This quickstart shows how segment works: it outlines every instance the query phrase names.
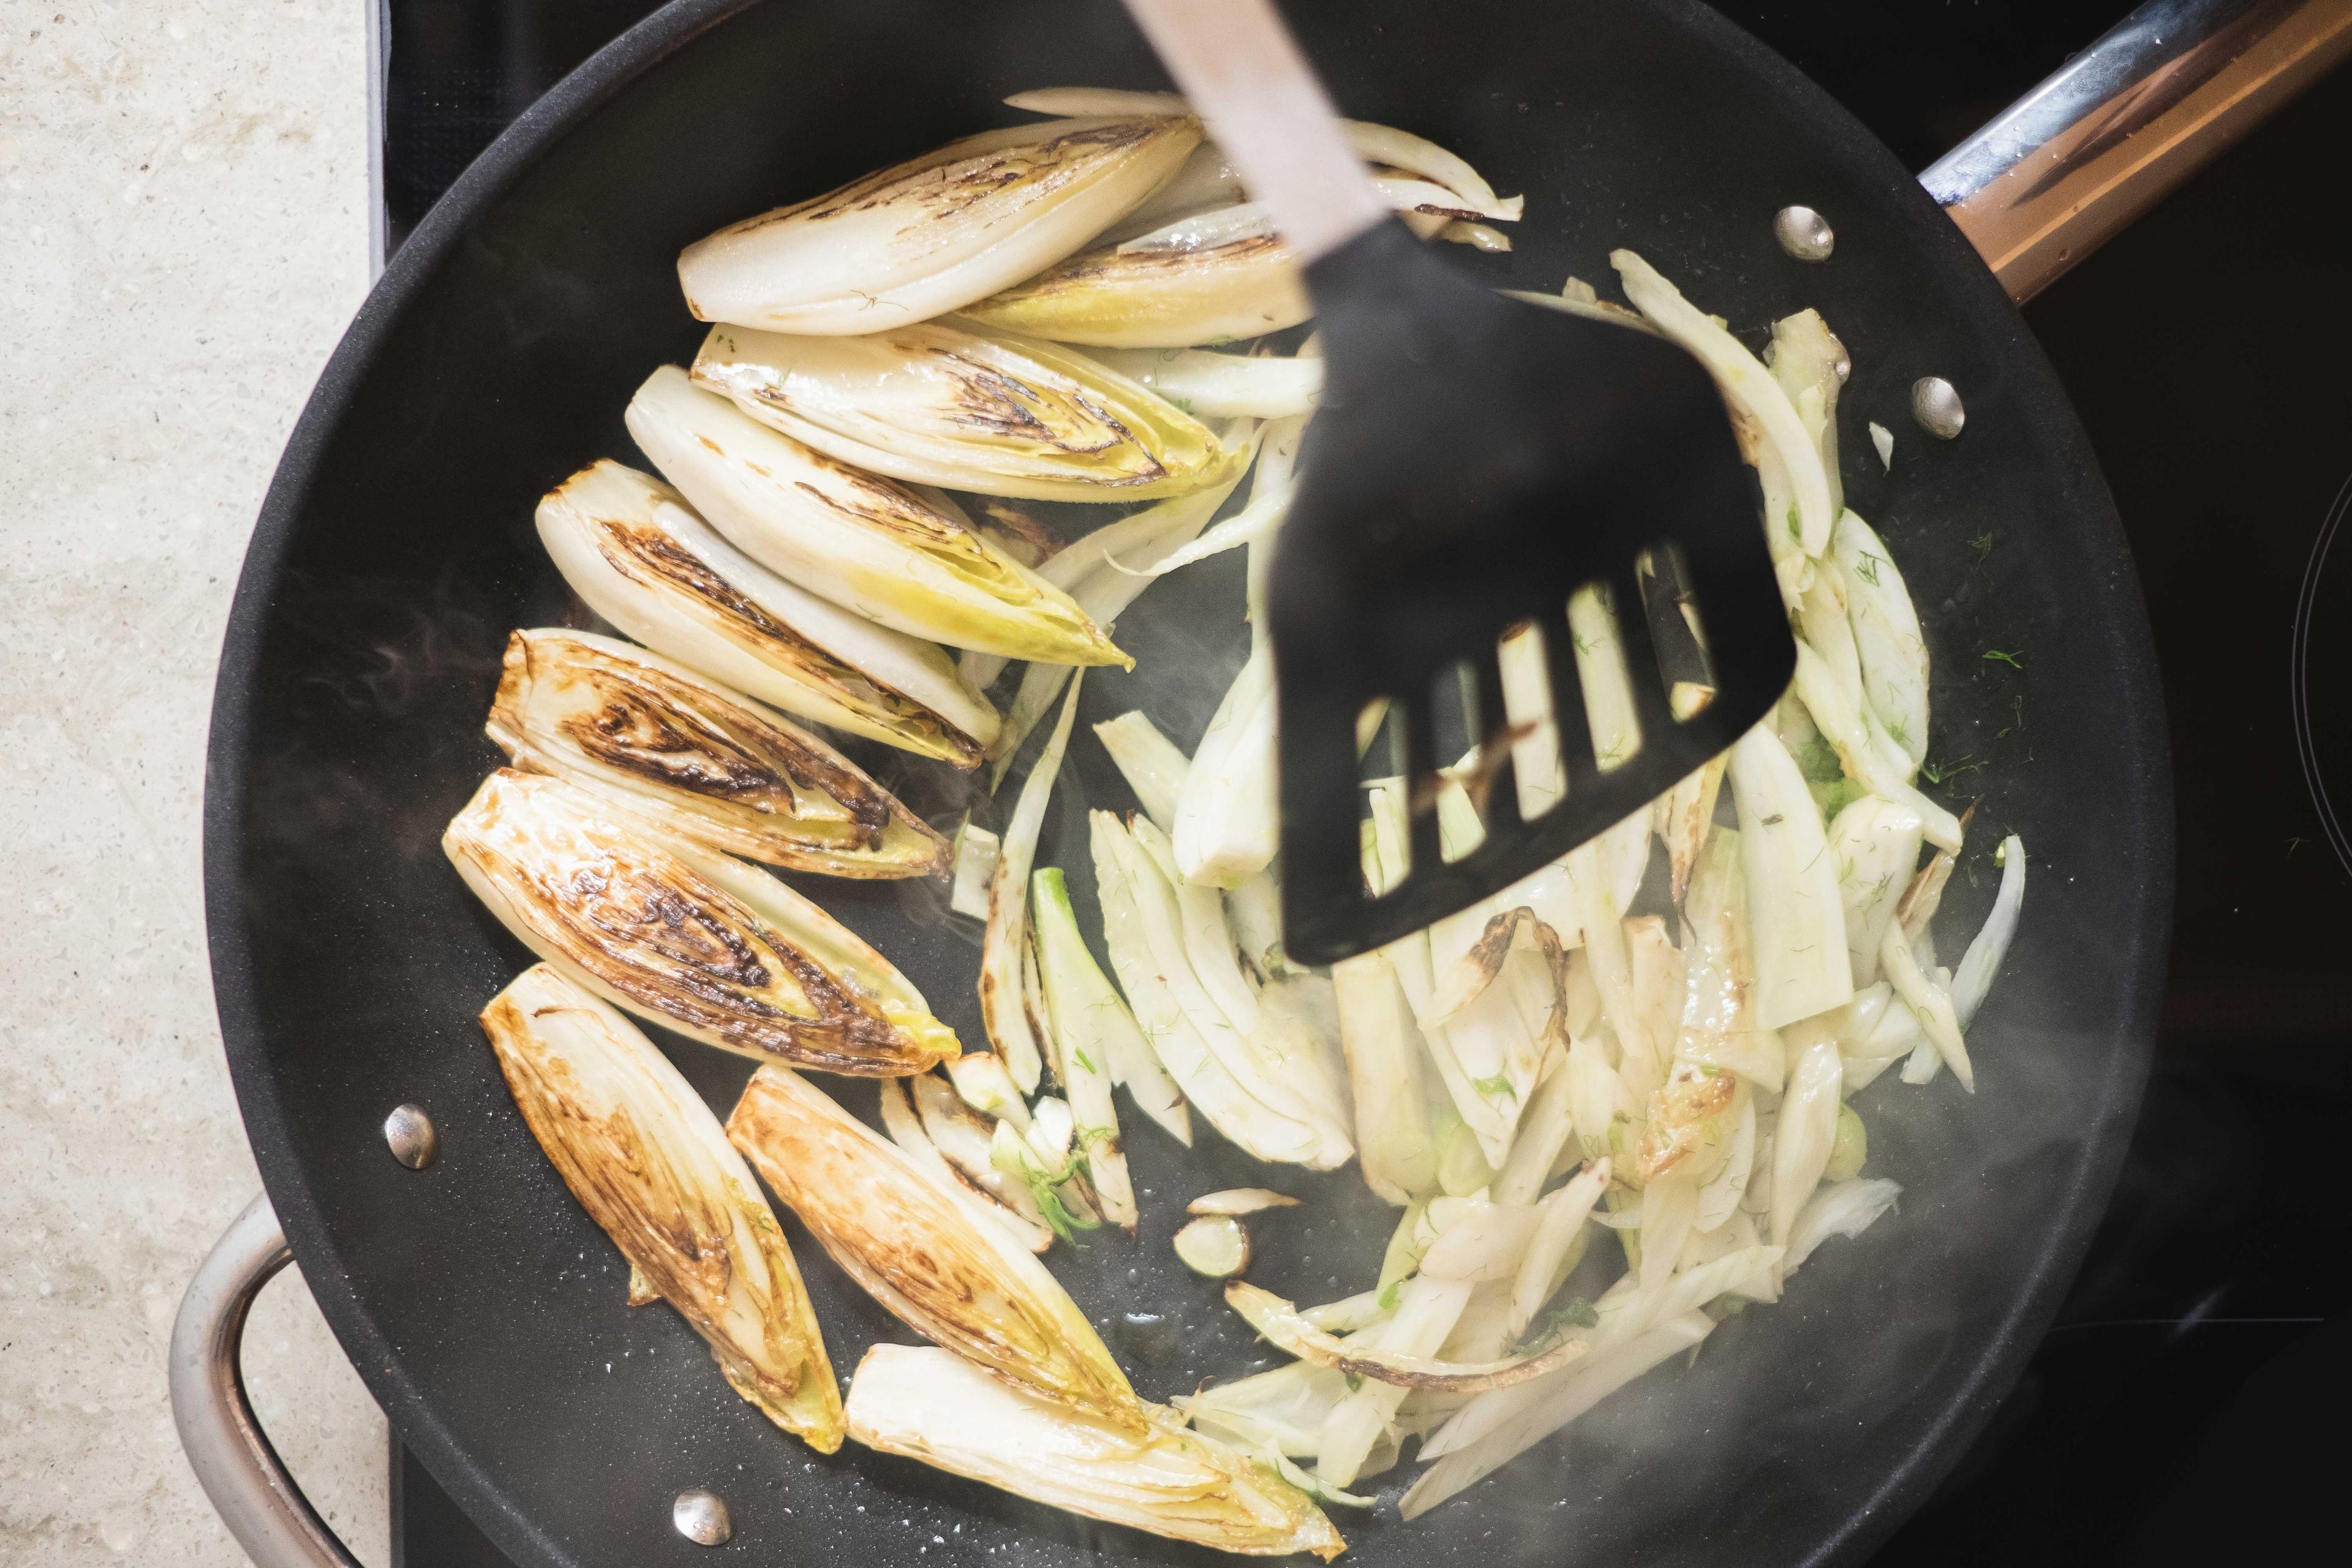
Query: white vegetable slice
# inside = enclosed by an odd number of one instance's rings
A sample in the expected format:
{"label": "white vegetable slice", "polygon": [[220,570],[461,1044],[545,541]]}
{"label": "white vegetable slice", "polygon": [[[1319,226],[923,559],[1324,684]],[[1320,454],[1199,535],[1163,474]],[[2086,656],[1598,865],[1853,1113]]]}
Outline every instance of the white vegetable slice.
{"label": "white vegetable slice", "polygon": [[1867,428],[1871,441],[1880,458],[1884,471],[1890,471],[1894,447],[1894,438],[1891,430],[1874,421],[1868,424]]}
{"label": "white vegetable slice", "polygon": [[1895,1205],[1901,1194],[1901,1185],[1892,1180],[1855,1178],[1823,1186],[1806,1205],[1792,1226],[1784,1263],[1784,1272],[1793,1272],[1821,1244],[1833,1237],[1855,1237]]}
{"label": "white vegetable slice", "polygon": [[1512,1281],[1506,1339],[1515,1342],[1536,1320],[1580,1257],[1587,1222],[1609,1184],[1612,1172],[1608,1159],[1594,1160],[1538,1206],[1538,1221]]}
{"label": "white vegetable slice", "polygon": [[[1148,566],[1191,540],[1208,521],[1238,480],[1234,479],[1134,516],[1091,534],[1045,563],[1050,568],[1066,556],[1080,556],[1093,542],[1149,516],[1154,519],[1135,552],[1136,563]],[[1061,690],[1071,673],[1069,667],[1033,663],[1026,668],[1013,702],[988,752],[995,763],[990,787],[1000,784],[1013,754]],[[1099,558],[1076,584],[1073,596],[1092,619],[1107,628],[1153,580],[1150,574],[1118,570]],[[1252,449],[1245,439],[1242,450]]]}
{"label": "white vegetable slice", "polygon": [[1145,1425],[1133,1389],[1089,1321],[1044,1265],[996,1226],[971,1226],[962,1206],[937,1190],[899,1147],[873,1132],[815,1087],[785,1069],[768,1068],[755,1073],[728,1121],[727,1134],[779,1197],[801,1217],[833,1258],[876,1300],[918,1331],[1007,1382],[1133,1432]]}
{"label": "white vegetable slice", "polygon": [[953,661],[938,647],[886,628],[791,584],[741,553],[688,509],[676,489],[605,458],[581,471],[541,500],[535,517],[541,540],[567,582],[593,610],[630,636],[696,670],[800,717],[963,766],[972,765],[998,731],[996,712],[961,683]]}
{"label": "white vegetable slice", "polygon": [[565,1184],[630,1262],[633,1282],[671,1303],[709,1346],[730,1386],[771,1419],[824,1453],[837,1450],[844,1432],[841,1402],[815,1313],[788,1245],[756,1183],[702,1098],[663,1054],[617,1011],[548,964],[528,969],[486,1006],[479,1017],[520,1112]]}
{"label": "white vegetable slice", "polygon": [[1281,910],[1282,895],[1276,866],[1272,866],[1244,881],[1239,887],[1224,890],[1223,905],[1233,937],[1245,961],[1260,980],[1271,983],[1298,972],[1288,959],[1284,944]]}
{"label": "white vegetable slice", "polygon": [[1768,496],[1785,490],[1793,516],[1767,516],[1767,532],[1778,556],[1795,545],[1807,556],[1819,556],[1828,548],[1836,514],[1818,445],[1773,374],[1725,329],[1687,301],[1678,290],[1637,254],[1621,248],[1611,255],[1628,299],[1665,334],[1697,356],[1715,376],[1733,413],[1744,452],[1764,475]]}
{"label": "white vegetable slice", "polygon": [[1653,1368],[1680,1353],[1695,1349],[1714,1327],[1714,1321],[1694,1310],[1594,1354],[1559,1377],[1488,1394],[1474,1409],[1491,1409],[1480,1436],[1453,1446],[1414,1482],[1399,1504],[1404,1519],[1416,1518],[1482,1479]]}
{"label": "white vegetable slice", "polygon": [[1193,1218],[1177,1230],[1171,1243],[1179,1258],[1192,1272],[1213,1279],[1224,1279],[1242,1273],[1247,1267],[1251,1254],[1248,1233],[1237,1219],[1224,1214]]}
{"label": "white vegetable slice", "polygon": [[1189,969],[1171,890],[1116,817],[1099,810],[1091,816],[1092,847],[1098,892],[1104,910],[1106,941],[1116,973],[1147,1041],[1185,1098],[1227,1138],[1263,1160],[1305,1163],[1313,1156],[1319,1142],[1312,1130],[1260,1103],[1220,1060],[1194,1023],[1195,1016],[1221,1019]]}
{"label": "white vegetable slice", "polygon": [[2013,834],[2003,839],[1997,856],[2003,872],[1992,908],[1975,939],[1970,943],[1954,974],[1951,994],[1957,1022],[1965,1028],[1983,1003],[2004,960],[2021,919],[2026,878],[2026,852],[2021,837]]}
{"label": "white vegetable slice", "polygon": [[1902,894],[1916,867],[1923,838],[1923,822],[1911,805],[1865,795],[1845,806],[1831,825],[1827,837],[1830,852],[1836,860],[1848,952],[1855,987],[1866,987],[1877,980],[1879,946]]}
{"label": "white vegetable slice", "polygon": [[1175,1413],[1147,1405],[1150,1428],[1139,1438],[1120,1427],[1024,1394],[943,1350],[884,1343],[872,1347],[855,1373],[845,1405],[848,1435],[869,1447],[902,1455],[1070,1512],[1239,1553],[1269,1556],[1309,1551],[1327,1560],[1344,1551],[1344,1542],[1313,1502],[1264,1463],[1183,1427]]}
{"label": "white vegetable slice", "polygon": [[1916,612],[1900,571],[1882,541],[1864,521],[1849,510],[1841,513],[1832,536],[1832,555],[1840,569],[1863,676],[1864,699],[1880,731],[1900,747],[1915,769],[1926,756],[1928,742],[1928,655]]}
{"label": "white vegetable slice", "polygon": [[[1896,994],[1916,1016],[1942,1064],[1950,1068],[1968,1091],[1973,1093],[1973,1069],[1948,989],[1926,973],[1900,921],[1890,922],[1881,943],[1881,963]],[[1915,1081],[1906,1067],[1906,1081]]]}
{"label": "white vegetable slice", "polygon": [[1312,1063],[1298,1058],[1313,1043],[1275,1027],[1240,969],[1215,892],[1180,880],[1167,838],[1145,819],[1131,824],[1125,848],[1130,882],[1149,931],[1156,920],[1172,916],[1181,952],[1170,977],[1174,994],[1194,1031],[1245,1093],[1276,1115],[1310,1131],[1317,1145],[1306,1163],[1318,1169],[1336,1168],[1352,1153],[1343,1106],[1328,1094]]}
{"label": "white vegetable slice", "polygon": [[1485,1283],[1513,1279],[1540,1217],[1533,1205],[1502,1205],[1485,1201],[1467,1204],[1423,1253],[1418,1272],[1426,1279]]}
{"label": "white vegetable slice", "polygon": [[1177,803],[1190,767],[1190,759],[1139,709],[1094,725],[1095,733],[1135,794],[1145,815],[1164,831],[1172,830]]}
{"label": "white vegetable slice", "polygon": [[1436,1149],[1429,1120],[1428,1096],[1420,1069],[1426,1052],[1409,1005],[1387,954],[1376,951],[1342,961],[1331,970],[1353,1101],[1353,1121],[1361,1168],[1367,1183],[1383,1200],[1400,1205],[1436,1185]]}
{"label": "white vegetable slice", "polygon": [[1000,836],[971,822],[968,817],[958,831],[952,845],[953,864],[950,906],[953,911],[984,921],[988,915],[989,891],[1001,854]]}
{"label": "white vegetable slice", "polygon": [[[1286,520],[1296,492],[1296,486],[1286,483],[1269,488],[1263,485],[1254,488],[1250,501],[1242,510],[1216,522],[1194,540],[1172,551],[1148,568],[1134,568],[1115,557],[1110,561],[1115,569],[1150,577],[1164,575],[1181,567],[1235,548],[1252,547],[1255,561],[1255,548],[1271,540]],[[1253,620],[1258,619],[1253,607]]]}
{"label": "white vegetable slice", "polygon": [[[1786,1247],[1798,1215],[1820,1183],[1834,1143],[1843,1088],[1843,1064],[1834,1037],[1824,1028],[1807,1026],[1812,1037],[1803,1042],[1793,1061],[1776,1128],[1771,1180],[1770,1235],[1773,1246]],[[1800,1032],[1791,1030],[1790,1046],[1800,1045]]]}
{"label": "white vegetable slice", "polygon": [[1748,902],[1758,979],[1757,1021],[1764,1028],[1776,1028],[1840,1005],[1853,990],[1834,858],[1829,855],[1820,814],[1793,760],[1768,726],[1759,725],[1744,735],[1732,750],[1729,773],[1738,813],[1740,854],[1748,886]]}
{"label": "white vegetable slice", "polygon": [[1759,1028],[1756,1019],[1757,970],[1740,833],[1724,828],[1710,837],[1696,865],[1685,903],[1687,955],[1685,1007],[1675,1049],[1676,1061],[1728,1069],[1774,1094],[1780,1092],[1784,1070],[1783,1050],[1776,1034]]}
{"label": "white vegetable slice", "polygon": [[1844,348],[1816,310],[1809,309],[1775,321],[1764,358],[1774,378],[1787,395],[1807,430],[1812,434],[1829,490],[1832,512],[1843,505],[1836,417],[1837,400],[1850,360]]}
{"label": "white vegetable slice", "polygon": [[1301,1359],[1352,1377],[1401,1389],[1419,1389],[1444,1393],[1475,1393],[1511,1386],[1539,1378],[1581,1357],[1590,1347],[1581,1341],[1565,1340],[1529,1353],[1481,1363],[1462,1363],[1343,1341],[1314,1327],[1288,1302],[1244,1281],[1234,1281],[1225,1288],[1227,1302],[1269,1342]]}
{"label": "white vegetable slice", "polygon": [[1234,887],[1269,864],[1280,843],[1276,794],[1276,713],[1271,647],[1262,647],[1252,655],[1227,690],[1197,748],[1178,803],[1172,838],[1176,863],[1186,881],[1223,888]]}
{"label": "white vegetable slice", "polygon": [[1311,412],[1320,399],[1324,367],[1319,358],[1235,354],[1181,349],[1099,349],[1091,356],[1196,416],[1223,417],[1242,416],[1273,418]]}
{"label": "white vegetable slice", "polygon": [[1126,1086],[1139,1109],[1187,1148],[1192,1143],[1189,1111],[1183,1097],[1150,1047],[1127,1004],[1097,964],[1081,934],[1059,868],[1047,868],[1035,876],[1033,914],[1041,973],[1055,1028],[1062,1039],[1064,1061],[1070,1071],[1073,1107],[1087,1126],[1117,1126],[1115,1114],[1100,1117],[1094,1089],[1079,1089],[1076,1080],[1102,1076]]}
{"label": "white vegetable slice", "polygon": [[919,1074],[906,1081],[923,1131],[942,1158],[964,1181],[1009,1211],[1024,1226],[1051,1235],[1054,1229],[1026,1184],[999,1169],[992,1156],[997,1119],[974,1110],[961,1099],[949,1081],[934,1074]]}
{"label": "white vegetable slice", "polygon": [[1293,1196],[1261,1187],[1223,1190],[1204,1194],[1188,1203],[1187,1213],[1195,1215],[1223,1215],[1242,1216],[1271,1208],[1297,1206],[1300,1200]]}
{"label": "white vegetable slice", "polygon": [[[1874,794],[1904,805],[1919,816],[1927,840],[1943,848],[1958,848],[1963,833],[1958,818],[1913,787],[1880,743],[1873,721],[1865,718],[1820,656],[1802,639],[1797,642],[1796,689],[1824,737],[1834,749],[1844,770]],[[1895,748],[1894,757],[1904,758],[1904,752]]]}
{"label": "white vegetable slice", "polygon": [[1350,1392],[1343,1375],[1305,1362],[1290,1362],[1263,1373],[1212,1385],[1192,1395],[1177,1395],[1171,1403],[1206,1434],[1255,1449],[1275,1441],[1287,1456],[1312,1458],[1319,1448],[1323,1426],[1332,1409]]}
{"label": "white vegetable slice", "polygon": [[987,1117],[1011,1121],[1018,1131],[1026,1131],[1030,1110],[1000,1054],[991,1050],[965,1051],[945,1065],[950,1080],[965,1102]]}
{"label": "white vegetable slice", "polygon": [[1494,1202],[1503,1205],[1532,1204],[1574,1134],[1570,1076],[1566,1069],[1566,1045],[1556,1037],[1540,1082],[1522,1110],[1507,1160],[1495,1177],[1490,1194]]}
{"label": "white vegetable slice", "polygon": [[1739,1096],[1738,1114],[1728,1152],[1717,1172],[1700,1189],[1693,1229],[1703,1235],[1717,1233],[1738,1211],[1753,1171],[1757,1128],[1756,1102],[1751,1093]]}
{"label": "white vegetable slice", "polygon": [[[1352,149],[1367,162],[1406,170],[1447,186],[1469,202],[1485,207],[1502,205],[1486,181],[1461,157],[1417,135],[1375,123],[1343,119],[1339,122]],[[1190,102],[1180,94],[1067,87],[1032,89],[1006,98],[1007,105],[1038,113],[1063,116],[1181,116],[1192,113]]]}
{"label": "white vegetable slice", "polygon": [[[1046,1025],[1058,1047],[1055,1054],[1075,1120],[1078,1150],[1104,1216],[1133,1234],[1138,1212],[1114,1102],[1111,1036],[1117,1031],[1134,1037],[1118,1047],[1126,1055],[1149,1055],[1125,1006],[1097,967],[1080,935],[1060,868],[1048,868],[1036,872],[1033,879],[1032,913],[1038,971],[1046,1003]],[[1181,1098],[1171,1110],[1181,1114]]]}
{"label": "white vegetable slice", "polygon": [[[1380,1450],[1411,1388],[1374,1379],[1364,1379],[1327,1416],[1318,1452],[1318,1475],[1324,1483],[1343,1488],[1354,1482]],[[1402,1282],[1398,1308],[1391,1319],[1348,1342],[1349,1348],[1377,1349],[1384,1354],[1432,1357],[1444,1347],[1475,1292],[1475,1286],[1416,1278]]]}
{"label": "white vegetable slice", "polygon": [[1673,791],[1654,803],[1654,829],[1668,851],[1671,898],[1678,909],[1685,902],[1689,882],[1700,853],[1715,826],[1716,810],[1728,760],[1727,753],[1718,755],[1677,784]]}
{"label": "white vegetable slice", "polygon": [[1080,682],[1073,678],[1056,724],[1028,773],[1007,826],[991,889],[979,988],[982,1015],[992,1042],[1004,1057],[1008,1069],[1024,1092],[1034,1092],[1042,1071],[1041,1048],[1022,1003],[1021,964],[1026,942],[1029,877],[1053,784],[1060,769],[1077,706]]}

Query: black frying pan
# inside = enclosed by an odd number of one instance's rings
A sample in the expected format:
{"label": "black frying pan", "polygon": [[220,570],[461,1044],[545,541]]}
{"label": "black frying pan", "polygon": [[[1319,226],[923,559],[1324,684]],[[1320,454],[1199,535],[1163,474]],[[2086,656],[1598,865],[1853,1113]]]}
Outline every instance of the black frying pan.
{"label": "black frying pan", "polygon": [[[913,1564],[1211,1555],[1080,1521],[855,1446],[818,1459],[732,1395],[680,1319],[623,1305],[626,1267],[564,1190],[518,1118],[473,1018],[527,960],[445,865],[436,837],[497,755],[479,732],[507,630],[577,616],[530,526],[537,497],[596,456],[634,458],[619,414],[641,377],[697,343],[671,268],[680,245],[728,221],[1006,118],[1003,93],[1058,82],[1160,86],[1160,72],[1109,0],[683,0],[632,32],[527,112],[464,177],[394,259],[326,370],[270,489],[236,600],[216,691],[206,807],[207,914],[221,1018],[240,1103],[273,1202],[316,1298],[399,1435],[508,1553],[530,1566],[701,1562],[670,1523],[670,1500],[691,1486],[725,1496],[747,1561]],[[1468,1547],[1493,1563],[1853,1561],[1925,1495],[2002,1394],[2052,1314],[2110,1189],[2146,1067],[2170,890],[2169,802],[2155,663],[2124,542],[2079,427],[2010,300],[1906,170],[1793,69],[1691,0],[1293,0],[1286,7],[1347,111],[1433,135],[1529,203],[1511,257],[1462,259],[1501,285],[1551,289],[1571,271],[1613,292],[1606,251],[1631,244],[1751,341],[1775,315],[1818,304],[1853,353],[1843,412],[1849,500],[1886,533],[1926,617],[1936,667],[1934,756],[1978,760],[1973,857],[1947,899],[1948,931],[1971,930],[1991,892],[1984,850],[2015,828],[2035,856],[2022,931],[1973,1037],[1981,1089],[1868,1090],[1874,1170],[1904,1182],[1901,1214],[1811,1261],[1782,1305],[1728,1321],[1689,1374],[1660,1373],[1424,1521],[1341,1518],[1357,1562],[1427,1564]],[[1270,1175],[1207,1133],[1187,1157],[1137,1118],[1131,1139],[1145,1230],[1051,1260],[1150,1397],[1268,1364],[1251,1334],[1168,1248],[1183,1198]],[[1235,556],[1159,584],[1119,628],[1139,668],[1088,677],[1084,721],[1144,702],[1188,745],[1244,652]],[[1312,1300],[1370,1279],[1391,1220],[1354,1174],[1277,1172],[1309,1205],[1258,1225],[1260,1283]],[[974,938],[904,886],[822,882],[809,890],[901,964],[968,1041],[978,1039]],[[1082,739],[1056,795],[1040,863],[1064,864],[1091,930],[1082,808],[1132,804],[1097,746]],[[840,1369],[900,1329],[786,1220]],[[1963,389],[1969,426],[1958,442],[1928,441],[1906,412],[1913,379],[1934,373]],[[440,1128],[438,1162],[414,1173],[387,1157],[381,1123],[399,1102],[422,1104]],[[1777,247],[1771,215],[1792,201],[1831,215],[1835,258],[1806,266]],[[688,1043],[664,1044],[722,1110],[751,1064]],[[955,792],[936,770],[873,759],[919,811],[947,808]],[[1866,419],[1896,432],[1891,477],[1859,435]],[[844,1101],[870,1117],[871,1086],[840,1081]],[[2022,648],[2022,671],[1980,655]]]}

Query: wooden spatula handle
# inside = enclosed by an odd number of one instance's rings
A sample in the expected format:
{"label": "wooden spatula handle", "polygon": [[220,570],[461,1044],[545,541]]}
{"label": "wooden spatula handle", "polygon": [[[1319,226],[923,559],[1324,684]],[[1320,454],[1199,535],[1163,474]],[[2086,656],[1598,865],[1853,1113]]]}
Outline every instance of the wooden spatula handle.
{"label": "wooden spatula handle", "polygon": [[1388,211],[1347,140],[1327,94],[1270,0],[1125,0],[1128,8],[1213,136],[1233,160],[1253,196],[1268,204],[1280,230],[1307,262],[1319,258],[1384,218]]}

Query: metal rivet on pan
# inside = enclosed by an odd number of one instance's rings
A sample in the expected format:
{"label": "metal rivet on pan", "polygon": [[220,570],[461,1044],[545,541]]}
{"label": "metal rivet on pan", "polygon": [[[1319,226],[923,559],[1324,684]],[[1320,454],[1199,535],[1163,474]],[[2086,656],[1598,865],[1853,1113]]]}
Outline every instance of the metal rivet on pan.
{"label": "metal rivet on pan", "polygon": [[1958,394],[1949,382],[1939,376],[1926,376],[1915,382],[1912,389],[1911,405],[1915,419],[1927,433],[1940,439],[1949,440],[1959,436],[1965,424],[1966,413]]}
{"label": "metal rivet on pan", "polygon": [[394,1109],[383,1121],[383,1134],[393,1155],[402,1164],[415,1171],[429,1166],[437,1154],[438,1140],[436,1131],[427,1113],[418,1105],[404,1103]]}
{"label": "metal rivet on pan", "polygon": [[1822,261],[1831,257],[1834,243],[1834,233],[1827,220],[1818,211],[1803,205],[1790,205],[1779,210],[1774,220],[1774,233],[1780,246],[1790,257],[1806,261]]}
{"label": "metal rivet on pan", "polygon": [[706,1546],[716,1546],[726,1543],[731,1537],[731,1521],[724,1500],[707,1489],[695,1489],[680,1493],[673,1504],[673,1523],[677,1531],[689,1540]]}

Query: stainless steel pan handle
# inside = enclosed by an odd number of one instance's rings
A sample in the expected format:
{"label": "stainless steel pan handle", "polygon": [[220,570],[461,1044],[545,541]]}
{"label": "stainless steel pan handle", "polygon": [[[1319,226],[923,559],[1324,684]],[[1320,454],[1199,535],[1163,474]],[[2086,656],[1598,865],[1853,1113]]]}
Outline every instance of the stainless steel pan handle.
{"label": "stainless steel pan handle", "polygon": [[1927,171],[1921,183],[1955,220],[2015,300],[2030,299],[2352,52],[2352,0],[2150,0]]}
{"label": "stainless steel pan handle", "polygon": [[169,1356],[170,1395],[178,1435],[192,1468],[226,1526],[258,1568],[362,1568],[355,1559],[322,1521],[285,1468],[254,1415],[243,1384],[240,1361],[241,1340],[251,1307],[264,1286],[291,1260],[290,1250],[267,1195],[257,1196],[226,1230],[191,1279],[177,1315]]}

